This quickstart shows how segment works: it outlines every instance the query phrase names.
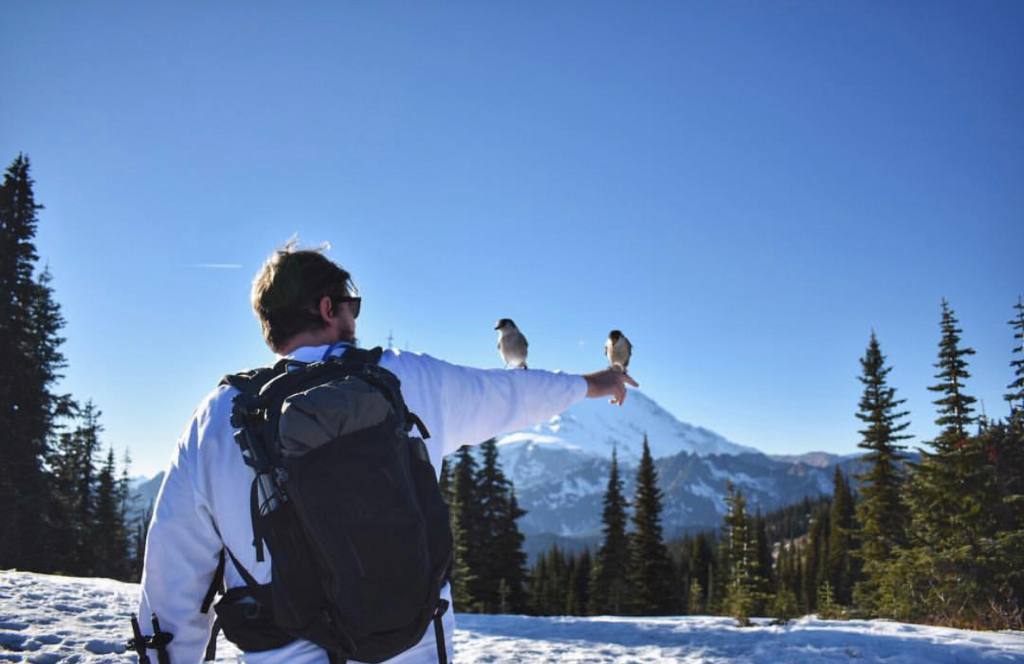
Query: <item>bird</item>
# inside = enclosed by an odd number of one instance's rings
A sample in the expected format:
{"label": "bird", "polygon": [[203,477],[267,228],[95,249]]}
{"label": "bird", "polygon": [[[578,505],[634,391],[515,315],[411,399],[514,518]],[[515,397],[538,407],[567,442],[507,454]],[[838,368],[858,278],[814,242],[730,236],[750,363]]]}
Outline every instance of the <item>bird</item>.
{"label": "bird", "polygon": [[612,329],[604,346],[605,354],[609,360],[610,368],[622,373],[626,373],[631,356],[632,348],[632,344],[621,331]]}
{"label": "bird", "polygon": [[528,342],[512,320],[504,317],[496,323],[495,329],[499,331],[498,344],[497,346],[506,368],[510,367],[515,368],[527,369],[526,361],[528,349]]}

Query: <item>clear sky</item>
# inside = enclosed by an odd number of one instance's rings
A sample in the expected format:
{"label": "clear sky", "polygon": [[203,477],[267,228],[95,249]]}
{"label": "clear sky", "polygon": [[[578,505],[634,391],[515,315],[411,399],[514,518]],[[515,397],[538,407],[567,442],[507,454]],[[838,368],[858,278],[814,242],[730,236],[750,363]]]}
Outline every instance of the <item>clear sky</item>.
{"label": "clear sky", "polygon": [[974,355],[968,387],[992,417],[1003,416],[1013,341],[1008,324],[1024,282],[1024,4],[1018,2],[809,2],[340,2],[11,3],[0,23],[0,160],[29,154],[42,211],[37,243],[67,320],[65,389],[102,409],[106,442],[131,449],[137,474],[161,470],[194,407],[224,373],[271,361],[248,305],[249,282],[266,255],[296,233],[307,243],[331,242],[330,256],[352,272],[365,297],[358,332],[363,346],[383,344],[392,330],[396,346],[478,366],[498,366],[494,321],[511,316],[530,338],[531,366],[580,372],[603,367],[601,346],[609,328],[621,328],[636,345],[632,372],[647,393],[678,417],[769,453],[856,452],[859,360],[874,328],[893,367],[890,381],[907,401],[917,445],[934,435],[933,379],[942,297],[950,299]]}

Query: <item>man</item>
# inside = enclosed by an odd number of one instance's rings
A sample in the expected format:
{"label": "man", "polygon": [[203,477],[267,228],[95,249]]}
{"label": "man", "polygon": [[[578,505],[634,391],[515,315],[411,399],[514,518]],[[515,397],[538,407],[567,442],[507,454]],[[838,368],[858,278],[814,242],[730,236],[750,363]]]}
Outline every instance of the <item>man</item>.
{"label": "man", "polygon": [[[193,664],[202,660],[213,617],[199,611],[225,547],[235,555],[241,565],[260,585],[271,581],[270,555],[258,563],[253,544],[249,491],[254,471],[244,463],[229,421],[235,389],[221,385],[200,404],[179,441],[156,502],[147,541],[139,617],[158,616],[163,631],[174,634],[168,649],[173,664]],[[406,406],[424,422],[431,435],[426,444],[435,473],[439,474],[443,457],[466,444],[476,444],[497,435],[530,426],[556,415],[583,398],[612,397],[611,402],[621,404],[627,395],[624,383],[637,384],[627,375],[608,370],[580,376],[536,370],[524,371],[484,370],[453,365],[428,356],[388,349],[379,364],[399,377]],[[315,250],[297,250],[290,243],[270,257],[254,280],[251,300],[268,345],[278,356],[306,362],[318,361],[354,346],[361,299],[355,296],[350,274]],[[245,654],[249,663],[328,664],[327,652],[307,640],[298,640],[279,649]],[[419,644],[388,661],[394,664],[432,663],[439,659],[434,630],[427,630]],[[230,563],[223,569],[226,588],[245,586],[245,581]],[[454,610],[443,616],[446,653],[452,653]],[[451,600],[450,587],[444,587],[441,598]]]}

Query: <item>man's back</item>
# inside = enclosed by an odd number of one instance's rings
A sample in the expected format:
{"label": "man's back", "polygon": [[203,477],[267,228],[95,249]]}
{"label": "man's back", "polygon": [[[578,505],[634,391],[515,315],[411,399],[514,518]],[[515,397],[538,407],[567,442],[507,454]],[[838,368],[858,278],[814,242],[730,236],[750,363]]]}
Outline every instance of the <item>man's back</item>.
{"label": "man's back", "polygon": [[[213,575],[221,549],[226,545],[258,583],[271,582],[269,552],[264,562],[256,562],[251,522],[249,489],[254,473],[243,461],[229,421],[234,389],[222,385],[199,405],[178,447],[157,502],[147,547],[140,616],[156,611],[165,630],[175,635],[170,648],[175,664],[200,660],[213,618],[198,611]],[[387,350],[379,364],[399,377],[407,407],[421,418],[432,436],[425,442],[437,476],[444,456],[465,444],[477,444],[493,436],[544,421],[586,396],[587,382],[581,377],[541,371],[480,370],[453,365],[424,355]],[[256,663],[269,662],[327,663],[326,652],[307,641],[297,641],[282,649],[246,655],[245,660]],[[389,661],[404,664],[437,661],[433,630],[428,630],[420,644]],[[306,362],[321,360],[328,346],[297,348],[289,357]],[[245,585],[231,564],[224,569],[227,588]],[[444,629],[449,653],[454,622],[452,610],[444,617]],[[442,592],[442,598],[452,601],[448,586]]]}

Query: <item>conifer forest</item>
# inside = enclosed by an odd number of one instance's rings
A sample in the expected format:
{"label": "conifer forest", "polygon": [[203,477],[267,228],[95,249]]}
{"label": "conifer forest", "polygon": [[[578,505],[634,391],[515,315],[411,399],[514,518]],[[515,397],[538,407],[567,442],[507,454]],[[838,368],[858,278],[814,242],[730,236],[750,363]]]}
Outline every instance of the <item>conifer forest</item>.
{"label": "conifer forest", "polygon": [[[452,592],[459,611],[543,615],[727,615],[746,625],[755,615],[783,621],[810,613],[833,619],[874,617],[974,629],[1024,629],[1024,299],[1008,305],[1006,334],[1016,340],[1007,364],[1005,401],[1011,406],[1006,420],[990,420],[979,411],[969,389],[971,348],[966,346],[952,303],[942,300],[938,316],[932,414],[940,433],[914,451],[908,447],[910,415],[889,377],[891,366],[873,332],[860,359],[862,394],[849,408],[860,421],[861,472],[848,476],[836,467],[832,496],[808,496],[798,504],[763,514],[741,491],[728,484],[728,509],[718,529],[667,541],[663,532],[661,490],[646,439],[637,472],[635,495],[623,495],[624,482],[614,455],[603,500],[601,536],[596,548],[570,551],[554,546],[529,564],[516,520],[525,514],[502,468],[494,439],[449,457],[441,471],[441,486],[450,508],[456,553]],[[35,201],[28,156],[20,155],[7,167],[0,190],[0,499],[0,568],[137,580],[147,518],[130,516],[129,457],[104,442],[101,407],[84,395],[63,394],[56,390],[67,361],[62,352],[64,320],[48,266],[41,267],[34,242],[42,206]]]}

